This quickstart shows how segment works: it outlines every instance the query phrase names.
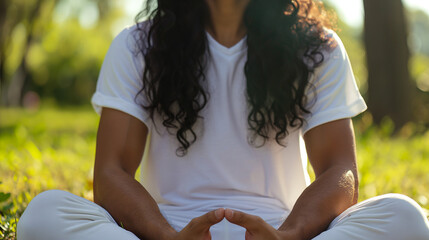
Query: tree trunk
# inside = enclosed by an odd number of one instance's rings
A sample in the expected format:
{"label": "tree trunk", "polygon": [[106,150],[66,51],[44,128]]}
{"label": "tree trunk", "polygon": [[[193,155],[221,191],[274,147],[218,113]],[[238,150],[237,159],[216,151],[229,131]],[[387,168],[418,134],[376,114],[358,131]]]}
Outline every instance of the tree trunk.
{"label": "tree trunk", "polygon": [[10,106],[21,106],[22,100],[24,93],[24,87],[27,83],[28,79],[28,72],[27,59],[30,48],[33,41],[34,35],[34,30],[35,22],[41,11],[43,0],[38,0],[36,2],[31,10],[27,20],[29,23],[27,27],[27,34],[23,52],[24,52],[23,57],[20,64],[18,68],[12,77],[10,84],[7,91],[7,104]]}
{"label": "tree trunk", "polygon": [[412,96],[413,86],[410,79],[408,64],[410,54],[407,42],[407,27],[404,12],[404,8],[401,0],[363,0],[365,12],[364,35],[367,56],[368,76],[368,104],[375,123],[379,123],[386,116],[391,118],[395,124],[396,129],[402,126],[413,119],[412,112]]}
{"label": "tree trunk", "polygon": [[6,37],[4,36],[8,36],[7,32],[6,31],[6,21],[8,1],[4,0],[1,0],[0,3],[0,106],[4,105],[6,100],[5,74],[5,70],[4,66],[6,57],[5,53],[6,47]]}

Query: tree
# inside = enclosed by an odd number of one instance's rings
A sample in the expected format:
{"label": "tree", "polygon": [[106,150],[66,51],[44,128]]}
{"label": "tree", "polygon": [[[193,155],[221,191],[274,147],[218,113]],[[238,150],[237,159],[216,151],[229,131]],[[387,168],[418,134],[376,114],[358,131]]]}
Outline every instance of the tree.
{"label": "tree", "polygon": [[[27,92],[35,92],[43,99],[57,103],[72,104],[88,103],[95,86],[99,69],[112,37],[112,28],[123,15],[123,10],[116,7],[114,0],[86,0],[77,2],[73,0],[52,0],[48,1],[40,0],[29,1],[25,0],[0,0],[0,105],[11,106],[20,106],[23,102],[23,98]],[[91,25],[85,25],[85,10],[95,6],[95,13],[89,13],[97,16],[95,22]]]}
{"label": "tree", "polygon": [[366,48],[368,72],[368,102],[369,108],[373,116],[375,123],[379,123],[385,116],[390,117],[398,128],[407,122],[413,120],[412,109],[412,105],[413,85],[411,81],[408,65],[410,54],[407,41],[407,26],[404,14],[404,8],[401,0],[363,0],[365,13],[364,32],[364,40]]}
{"label": "tree", "polygon": [[[1,98],[2,102],[8,105],[16,106],[20,104],[24,89],[24,86],[28,84],[28,70],[27,59],[29,50],[33,42],[40,37],[46,24],[49,23],[52,16],[53,10],[57,0],[48,1],[38,0],[30,2],[26,1],[16,1],[4,0],[0,5],[1,11],[0,24],[2,37],[0,37],[0,82],[2,87]],[[5,65],[6,55],[6,51],[10,46],[10,37],[15,29],[21,26],[25,29],[25,34],[22,46],[22,52],[18,66],[8,81],[6,81]]]}

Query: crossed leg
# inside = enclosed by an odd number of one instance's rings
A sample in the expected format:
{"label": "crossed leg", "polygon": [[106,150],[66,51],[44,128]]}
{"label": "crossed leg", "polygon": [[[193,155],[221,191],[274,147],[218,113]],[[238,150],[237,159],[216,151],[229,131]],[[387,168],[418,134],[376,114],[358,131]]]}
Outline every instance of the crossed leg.
{"label": "crossed leg", "polygon": [[351,240],[382,240],[386,239],[393,240],[429,240],[429,223],[427,219],[424,215],[420,206],[412,199],[403,195],[397,194],[386,194],[366,200],[351,207],[340,215],[332,222],[327,230],[312,240],[342,240],[346,239]]}
{"label": "crossed leg", "polygon": [[24,240],[92,240],[96,239],[111,240],[140,240],[134,234],[120,227],[114,220],[107,211],[98,205],[90,201],[67,192],[58,190],[50,190],[37,195],[30,203],[18,222],[17,231],[17,240]]}
{"label": "crossed leg", "polygon": [[[77,240],[91,240],[95,239],[114,240],[139,240],[134,234],[117,225],[109,213],[97,204],[64,191],[52,190],[40,194],[33,199],[18,222],[17,233],[18,240]],[[420,207],[416,202],[405,196],[397,194],[387,194],[364,201],[348,209],[334,220],[326,231],[312,240],[380,240],[384,239],[395,240],[429,240],[429,224]]]}

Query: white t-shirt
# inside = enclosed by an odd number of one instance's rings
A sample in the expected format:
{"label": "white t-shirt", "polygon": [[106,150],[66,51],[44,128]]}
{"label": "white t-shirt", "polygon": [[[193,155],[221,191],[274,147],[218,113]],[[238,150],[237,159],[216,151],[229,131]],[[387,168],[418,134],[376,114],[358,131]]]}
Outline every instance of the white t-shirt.
{"label": "white t-shirt", "polygon": [[142,165],[141,182],[157,202],[170,224],[178,230],[184,227],[192,218],[221,207],[236,209],[260,216],[273,225],[279,225],[288,214],[299,196],[310,183],[307,171],[307,157],[302,136],[308,130],[326,122],[354,116],[366,110],[366,105],[357,88],[348,57],[341,41],[336,34],[331,32],[338,45],[333,51],[326,53],[324,62],[316,70],[310,79],[318,96],[309,91],[308,107],[312,114],[305,117],[306,123],[301,129],[290,129],[290,133],[287,137],[287,147],[282,147],[274,141],[267,142],[263,147],[256,148],[248,144],[249,136],[253,133],[248,130],[246,94],[246,79],[244,73],[244,66],[247,59],[247,47],[245,38],[231,48],[226,48],[220,44],[207,33],[210,54],[206,74],[210,98],[208,103],[200,114],[204,117],[193,127],[198,133],[197,141],[190,147],[185,157],[176,157],[176,150],[179,144],[175,136],[168,133],[161,123],[157,122],[156,129],[148,114],[139,104],[146,101],[144,96],[140,95],[135,103],[134,98],[142,86],[142,75],[144,67],[144,60],[141,54],[135,54],[134,26],[123,30],[114,40],[105,58],[99,77],[96,91],[92,99],[93,106],[99,115],[103,107],[113,108],[129,114],[141,120],[149,129],[149,140]]}

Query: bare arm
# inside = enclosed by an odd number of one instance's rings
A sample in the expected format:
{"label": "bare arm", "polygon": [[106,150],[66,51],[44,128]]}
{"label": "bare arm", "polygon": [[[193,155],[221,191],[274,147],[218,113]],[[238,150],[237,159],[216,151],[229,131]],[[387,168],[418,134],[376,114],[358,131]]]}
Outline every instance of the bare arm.
{"label": "bare arm", "polygon": [[175,233],[175,231],[161,214],[155,201],[145,189],[134,177],[141,160],[143,153],[148,129],[141,121],[123,112],[107,108],[103,108],[98,131],[94,172],[94,199],[96,203],[107,209],[117,222],[126,229],[136,234],[139,238],[150,239],[163,239],[170,235]]}
{"label": "bare arm", "polygon": [[231,222],[246,228],[246,239],[259,240],[275,239],[292,240],[302,240],[311,239],[324,231],[335,217],[352,205],[357,202],[358,192],[358,182],[356,162],[355,146],[353,128],[350,119],[342,119],[321,125],[309,131],[304,137],[306,144],[308,155],[316,175],[316,180],[301,194],[287,219],[277,230],[268,224],[260,217],[229,209],[226,209],[225,214],[226,219]]}
{"label": "bare arm", "polygon": [[310,239],[316,236],[326,229],[332,220],[338,215],[349,207],[357,202],[358,194],[358,179],[356,161],[355,144],[353,127],[350,119],[343,119],[324,124],[320,126],[316,127],[305,134],[304,139],[306,144],[308,156],[316,175],[316,179],[302,194],[297,201],[291,213],[279,230],[287,232],[293,231],[294,239]]}
{"label": "bare arm", "polygon": [[116,222],[142,239],[148,239],[166,240],[210,239],[210,234],[209,230],[211,226],[221,221],[224,217],[224,210],[220,209],[209,212],[199,217],[192,219],[188,225],[178,233],[173,229],[162,215],[155,201],[146,190],[134,177],[142,158],[146,139],[148,131],[147,127],[139,120],[123,112],[103,107],[97,137],[96,155],[94,171],[94,198],[95,202],[105,208],[114,218]]}

